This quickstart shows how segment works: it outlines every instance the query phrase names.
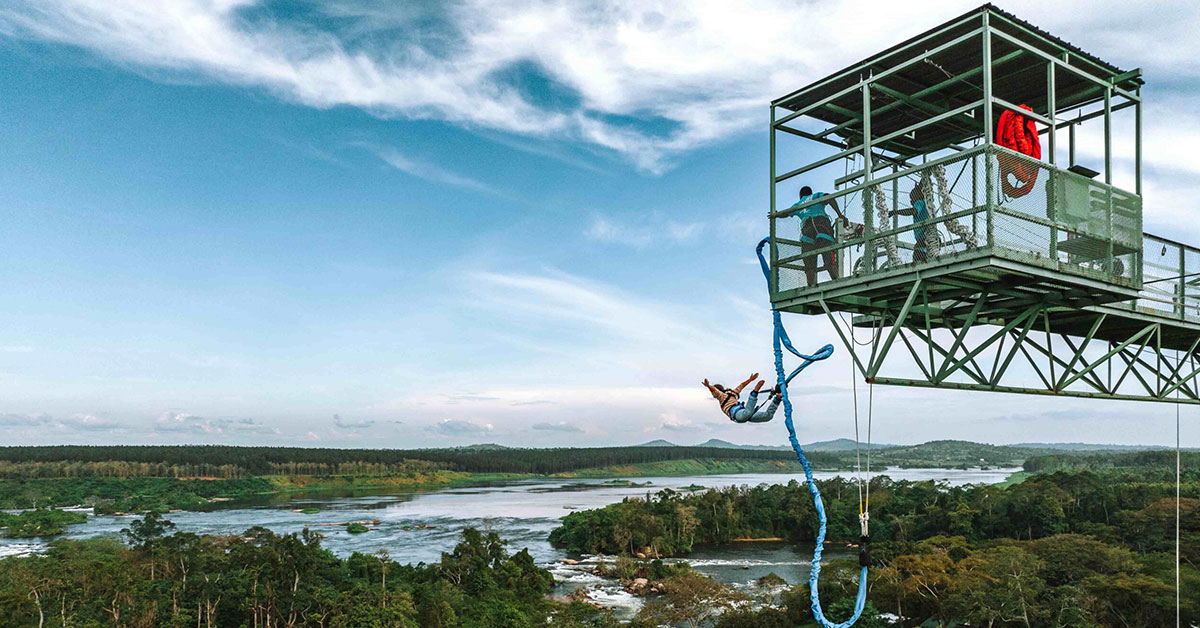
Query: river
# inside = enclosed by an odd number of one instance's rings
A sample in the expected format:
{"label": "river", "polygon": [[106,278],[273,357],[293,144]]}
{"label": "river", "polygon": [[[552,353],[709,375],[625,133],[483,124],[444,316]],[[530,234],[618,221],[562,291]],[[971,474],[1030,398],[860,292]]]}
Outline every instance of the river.
{"label": "river", "polygon": [[[618,587],[588,573],[597,557],[574,556],[582,561],[576,567],[555,562],[568,554],[549,545],[547,538],[559,519],[573,510],[595,508],[668,488],[678,489],[694,485],[715,488],[737,485],[779,484],[805,480],[802,474],[740,474],[685,477],[632,478],[634,485],[603,480],[542,480],[513,482],[484,486],[403,493],[298,493],[267,499],[231,502],[211,511],[173,512],[167,516],[179,530],[201,534],[238,534],[255,525],[283,534],[298,532],[307,526],[326,535],[322,545],[339,556],[386,549],[393,560],[408,563],[439,561],[441,552],[451,549],[466,526],[492,530],[508,541],[513,551],[527,547],[537,562],[550,567],[564,592],[584,585],[591,590],[593,599],[631,613],[638,604]],[[782,543],[742,543],[729,547],[700,549],[688,558],[695,568],[729,584],[744,585],[771,571],[793,584],[807,579],[811,548]],[[1019,469],[968,470],[895,468],[875,472],[899,480],[942,480],[954,485],[1000,482]],[[70,526],[65,538],[117,534],[134,519],[130,516],[90,516],[85,524]],[[44,547],[47,539],[0,539],[0,556],[35,552]],[[350,534],[345,529],[345,521],[377,521],[368,533]],[[828,479],[848,472],[817,472],[818,479]],[[319,508],[319,514],[302,514],[300,509]]]}

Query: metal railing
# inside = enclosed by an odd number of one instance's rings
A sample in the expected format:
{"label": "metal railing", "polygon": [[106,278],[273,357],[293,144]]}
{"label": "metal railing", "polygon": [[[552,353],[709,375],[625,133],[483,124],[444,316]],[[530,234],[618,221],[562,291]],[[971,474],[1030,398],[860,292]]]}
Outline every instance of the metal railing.
{"label": "metal railing", "polygon": [[1200,321],[1200,249],[1150,234],[1143,234],[1142,285],[1138,299],[1112,305],[1125,309],[1190,321]]}
{"label": "metal railing", "polygon": [[[930,267],[975,255],[1001,257],[1125,287],[1141,288],[1143,275],[1141,202],[1138,196],[998,146],[983,145],[914,167],[879,176],[870,182],[855,181],[829,195],[775,211],[771,217],[773,283],[775,295],[798,296],[811,289],[860,278]],[[812,217],[811,210],[821,204],[830,221]],[[847,219],[835,217],[830,201],[835,201]],[[1189,266],[1200,273],[1200,257]]]}

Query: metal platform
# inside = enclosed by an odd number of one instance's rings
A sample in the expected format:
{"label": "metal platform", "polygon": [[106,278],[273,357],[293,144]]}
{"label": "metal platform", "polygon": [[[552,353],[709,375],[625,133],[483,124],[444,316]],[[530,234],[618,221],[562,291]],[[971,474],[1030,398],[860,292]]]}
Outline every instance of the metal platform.
{"label": "metal platform", "polygon": [[[1200,277],[1200,249],[1142,233],[1140,70],[1123,70],[988,4],[771,103],[771,299],[776,310],[828,317],[866,380],[888,384],[1100,398],[1200,403]],[[1020,154],[995,143],[996,118],[1007,109],[1035,122],[1047,148],[1044,160]],[[1113,185],[1112,116],[1126,107],[1134,109],[1134,147],[1128,157],[1134,165],[1133,191]],[[1075,165],[1075,127],[1093,118],[1103,122],[1104,173]],[[798,139],[831,154],[797,166],[780,168],[788,153],[779,144]],[[829,194],[781,208],[779,201],[806,183]],[[1064,127],[1069,135],[1069,164],[1056,164],[1057,135]],[[815,218],[835,207],[846,216],[833,221],[832,234]],[[831,166],[841,163],[844,172],[831,174]]]}

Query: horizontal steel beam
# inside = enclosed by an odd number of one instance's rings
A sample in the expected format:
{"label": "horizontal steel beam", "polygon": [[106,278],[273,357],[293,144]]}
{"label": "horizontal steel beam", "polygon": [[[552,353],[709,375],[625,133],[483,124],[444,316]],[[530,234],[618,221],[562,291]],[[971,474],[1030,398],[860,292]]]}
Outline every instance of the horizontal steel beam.
{"label": "horizontal steel beam", "polygon": [[[841,72],[784,97],[772,103],[773,106],[785,106],[790,102],[833,81],[852,75],[856,72],[861,72],[869,67],[865,64],[858,64],[848,68]],[[972,21],[980,21],[980,15],[972,14],[947,26],[943,29],[930,33],[919,39],[911,42],[880,59],[872,60],[877,62],[887,58],[896,56],[910,49],[915,49],[921,44],[947,31]],[[980,27],[976,32],[982,31]],[[928,55],[928,51],[922,57]]]}
{"label": "horizontal steel beam", "polygon": [[[806,114],[839,98],[855,91],[861,90],[862,86],[886,77],[947,49],[951,48],[980,35],[983,31],[982,26],[935,48],[926,51],[915,57],[881,72],[877,74],[873,74],[834,94],[783,117],[776,121],[776,125],[783,124],[795,118]],[[780,103],[771,106],[783,106],[800,95],[800,93]]]}
{"label": "horizontal steel beam", "polygon": [[1009,34],[990,28],[992,34],[1006,40],[1015,45],[1054,64],[1061,69],[1093,82],[1111,89],[1116,93],[1132,101],[1141,102],[1140,97],[1117,87],[1107,80],[1098,77],[1051,55]]}
{"label": "horizontal steel beam", "polygon": [[1193,405],[1200,405],[1200,399],[1183,397],[1166,399],[1145,395],[1121,394],[1106,394],[1095,392],[1068,390],[1058,391],[1036,388],[1008,386],[993,386],[956,382],[943,382],[935,384],[927,381],[913,379],[886,377],[875,377],[872,383],[884,385],[904,386],[924,388],[937,388],[985,392],[996,392],[1022,394],[1097,399],[1106,399],[1128,401],[1147,401],[1165,403],[1177,403]]}

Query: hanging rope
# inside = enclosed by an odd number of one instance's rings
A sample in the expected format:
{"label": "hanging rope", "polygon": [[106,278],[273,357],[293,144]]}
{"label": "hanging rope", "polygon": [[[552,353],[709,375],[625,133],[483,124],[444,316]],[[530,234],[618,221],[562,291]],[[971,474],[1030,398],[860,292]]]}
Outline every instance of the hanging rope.
{"label": "hanging rope", "polygon": [[[889,223],[889,214],[883,189],[879,184],[870,189],[877,215],[877,229],[884,229]],[[897,236],[893,235],[882,239],[889,262],[892,266],[898,266],[902,263],[898,253]],[[868,250],[870,255],[874,255],[874,243],[869,243]]]}
{"label": "hanging rope", "polygon": [[[865,503],[862,473],[858,404],[857,389],[857,376],[855,372],[856,364],[855,356],[857,343],[854,326],[850,323],[849,328],[852,342],[850,346],[852,358],[849,363],[851,375],[853,407],[856,466],[856,476],[858,487],[860,525],[865,511]],[[865,529],[862,534],[867,535]]]}
{"label": "hanging rope", "polygon": [[[1179,388],[1175,390],[1176,398],[1176,488],[1175,519],[1175,562],[1177,627],[1181,626],[1181,546],[1180,542],[1181,536],[1181,452]],[[1183,361],[1177,349],[1177,361]]]}
{"label": "hanging rope", "polygon": [[[849,628],[859,619],[865,606],[867,586],[867,574],[870,561],[866,546],[867,540],[864,536],[860,560],[861,569],[854,612],[848,621],[835,624],[825,618],[820,602],[818,585],[823,547],[827,528],[827,519],[820,491],[815,482],[811,466],[797,438],[792,417],[793,409],[788,393],[788,382],[813,362],[826,359],[832,355],[834,350],[832,345],[826,345],[813,355],[802,354],[795,349],[782,323],[781,312],[773,309],[773,345],[777,378],[782,398],[789,441],[804,472],[818,518],[818,532],[813,553],[809,582],[812,614],[822,628]],[[803,361],[788,377],[784,368],[783,352],[784,348]],[[765,278],[770,284],[770,267],[763,254],[763,249],[769,241],[769,237],[758,244],[756,251]]]}
{"label": "hanging rope", "polygon": [[[931,218],[940,215],[945,216],[952,213],[953,203],[951,188],[947,183],[944,165],[939,164],[932,169],[932,179],[936,182],[939,205],[931,215]],[[956,218],[944,221],[947,230],[953,235],[958,237],[965,245],[968,250],[977,248],[977,244],[970,228],[962,224]],[[926,198],[932,198],[932,185],[927,178]],[[932,256],[936,256],[932,245],[928,246]],[[941,242],[939,236],[937,244],[940,253]],[[961,170],[959,176],[963,175]]]}
{"label": "hanging rope", "polygon": [[853,406],[856,462],[856,476],[858,487],[860,527],[863,540],[869,537],[869,502],[871,475],[870,470],[871,446],[871,424],[873,409],[873,382],[869,383],[867,433],[866,477],[864,482],[861,455],[861,446],[857,389],[857,376],[855,371],[857,346],[874,344],[878,340],[882,327],[881,323],[872,325],[872,339],[864,343],[859,343],[856,339],[855,329],[852,322],[848,323],[842,318],[843,323],[849,328],[851,341],[850,349],[852,358],[850,364]]}
{"label": "hanging rope", "polygon": [[[924,244],[928,258],[935,258],[940,255],[941,243],[941,234],[934,221],[940,210],[945,211],[949,206],[944,187],[944,169],[941,180],[943,196],[941,207],[933,201],[933,187],[932,178],[923,172],[919,184],[923,198],[928,210],[929,216],[926,221],[930,223],[924,230]],[[917,242],[918,246],[922,243]]]}
{"label": "hanging rope", "polygon": [[[868,384],[867,446],[866,467],[865,502],[860,517],[861,533],[864,540],[864,548],[869,535],[869,524],[870,508],[869,504],[871,479],[872,428],[873,414],[873,395],[874,383],[873,378]],[[881,335],[884,320],[878,318],[873,333],[873,343],[877,342]]]}

